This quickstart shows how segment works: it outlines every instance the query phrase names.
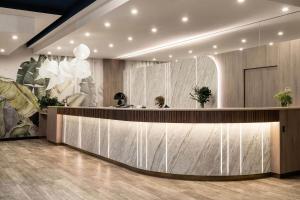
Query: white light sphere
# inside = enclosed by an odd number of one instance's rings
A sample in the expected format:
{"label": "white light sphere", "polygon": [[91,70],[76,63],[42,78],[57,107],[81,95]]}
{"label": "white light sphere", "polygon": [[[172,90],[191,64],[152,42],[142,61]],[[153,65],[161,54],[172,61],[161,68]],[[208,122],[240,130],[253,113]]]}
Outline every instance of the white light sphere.
{"label": "white light sphere", "polygon": [[74,56],[78,59],[83,60],[87,59],[89,57],[90,53],[90,49],[84,44],[80,44],[80,45],[76,47],[73,51]]}

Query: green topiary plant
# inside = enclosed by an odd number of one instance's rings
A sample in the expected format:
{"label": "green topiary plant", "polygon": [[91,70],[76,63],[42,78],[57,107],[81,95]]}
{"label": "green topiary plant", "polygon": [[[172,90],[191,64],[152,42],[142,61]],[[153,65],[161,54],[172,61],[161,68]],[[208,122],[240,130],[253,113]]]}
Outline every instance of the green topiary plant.
{"label": "green topiary plant", "polygon": [[49,94],[48,94],[45,96],[41,97],[38,101],[39,104],[41,109],[45,109],[49,106],[62,106],[64,105],[60,102],[58,100],[55,96],[55,98],[51,98]]}
{"label": "green topiary plant", "polygon": [[292,105],[293,100],[291,95],[292,93],[291,89],[289,88],[285,88],[285,90],[283,91],[278,92],[274,97],[275,98],[279,101],[282,107],[286,107],[290,105],[291,103]]}
{"label": "green topiary plant", "polygon": [[204,108],[204,104],[208,102],[209,102],[209,98],[210,98],[212,94],[211,90],[207,87],[203,87],[201,88],[197,86],[193,88],[193,93],[190,93],[191,98],[194,100],[195,100],[200,103],[201,107]]}

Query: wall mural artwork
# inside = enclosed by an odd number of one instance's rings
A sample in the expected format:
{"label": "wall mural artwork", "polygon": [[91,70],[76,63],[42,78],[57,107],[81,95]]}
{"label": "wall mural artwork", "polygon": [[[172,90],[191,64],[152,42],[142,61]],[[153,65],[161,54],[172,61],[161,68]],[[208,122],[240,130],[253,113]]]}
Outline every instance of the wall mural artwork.
{"label": "wall mural artwork", "polygon": [[77,63],[77,67],[81,69],[87,66],[88,61],[82,59],[79,63],[69,57],[39,55],[37,59],[32,57],[27,61],[23,62],[20,66],[17,72],[16,80],[9,79],[4,77],[0,77],[0,139],[7,138],[25,137],[32,136],[38,136],[38,121],[40,108],[38,100],[47,95],[71,106],[78,106],[93,107],[97,106],[96,84],[91,73],[88,73],[83,76],[84,71],[76,72],[81,74],[81,76],[75,77],[61,70],[62,67],[69,66],[68,70],[73,72],[77,70],[69,69],[74,66],[75,61]]}

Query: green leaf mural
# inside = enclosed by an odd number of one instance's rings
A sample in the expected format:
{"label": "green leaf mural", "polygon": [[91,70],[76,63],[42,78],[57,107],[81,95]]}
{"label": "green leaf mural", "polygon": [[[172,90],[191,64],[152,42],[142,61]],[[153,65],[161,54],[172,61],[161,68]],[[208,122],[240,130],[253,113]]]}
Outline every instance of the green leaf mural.
{"label": "green leaf mural", "polygon": [[49,82],[49,80],[47,79],[42,79],[36,80],[39,74],[39,69],[44,61],[48,58],[44,55],[40,55],[36,61],[34,58],[29,59],[31,60],[29,61],[23,62],[20,66],[20,68],[18,69],[16,82],[21,85],[25,86],[31,91],[39,98],[46,95],[46,89]]}
{"label": "green leaf mural", "polygon": [[5,125],[4,116],[4,112],[5,100],[0,100],[0,138],[3,138],[5,135]]}
{"label": "green leaf mural", "polygon": [[0,96],[4,97],[9,104],[17,111],[19,115],[26,118],[31,116],[37,112],[39,111],[39,107],[37,98],[34,95],[27,87],[19,84],[10,79],[0,77]]}

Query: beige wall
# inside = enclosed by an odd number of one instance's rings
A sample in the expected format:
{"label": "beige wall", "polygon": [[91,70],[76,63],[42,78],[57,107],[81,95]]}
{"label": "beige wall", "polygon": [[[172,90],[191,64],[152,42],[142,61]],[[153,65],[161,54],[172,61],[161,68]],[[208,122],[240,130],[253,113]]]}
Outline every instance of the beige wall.
{"label": "beige wall", "polygon": [[[244,107],[244,80],[243,69],[250,68],[263,67],[277,65],[278,67],[278,88],[281,90],[289,86],[293,92],[294,101],[293,106],[300,106],[300,39],[276,44],[273,46],[264,46],[243,50],[245,51],[236,51],[222,54],[215,56],[222,74],[221,81],[222,90],[221,88],[222,103],[223,107]],[[266,89],[271,87],[270,85],[261,85]]]}

